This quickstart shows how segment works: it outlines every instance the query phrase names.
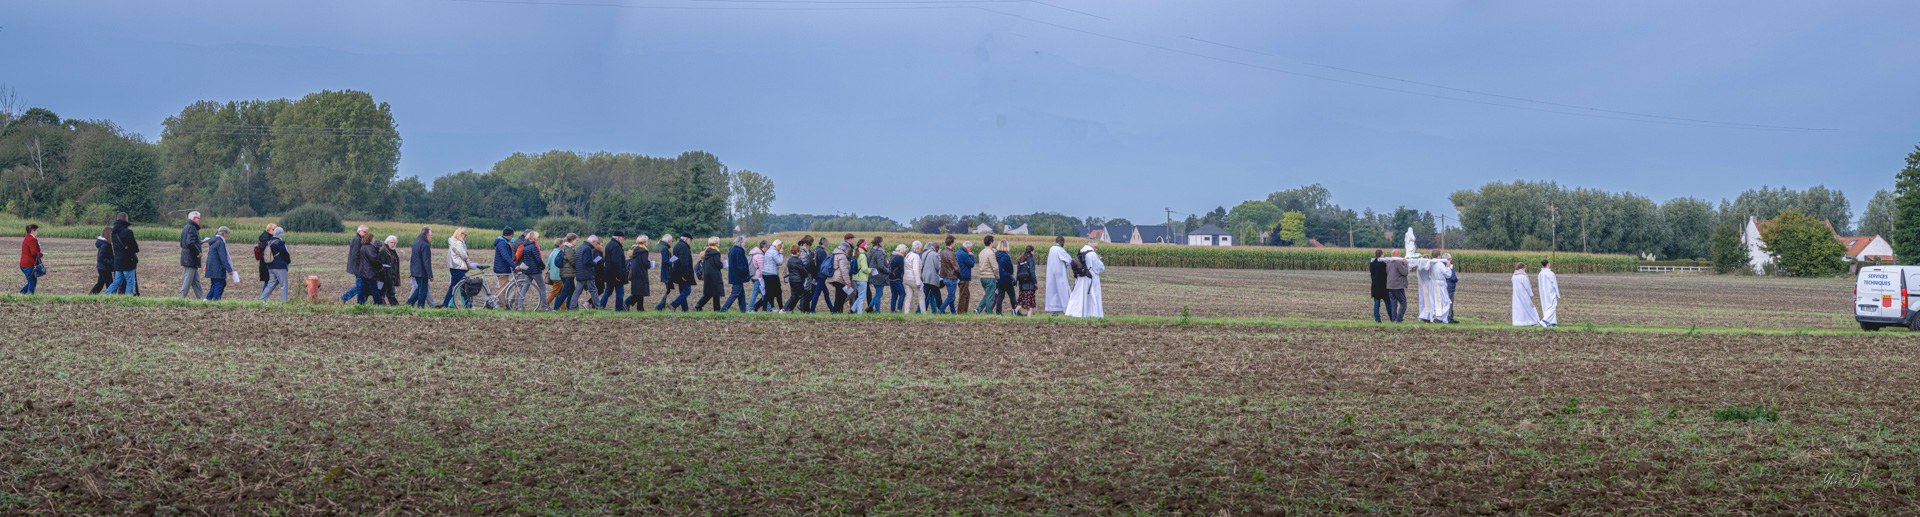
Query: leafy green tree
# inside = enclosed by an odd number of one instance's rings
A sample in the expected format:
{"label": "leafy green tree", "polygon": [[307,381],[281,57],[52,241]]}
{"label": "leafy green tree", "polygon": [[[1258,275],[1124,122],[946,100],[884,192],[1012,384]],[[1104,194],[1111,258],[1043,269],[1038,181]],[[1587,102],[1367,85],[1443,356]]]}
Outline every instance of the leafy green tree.
{"label": "leafy green tree", "polygon": [[[1272,203],[1264,201],[1247,201],[1235,206],[1228,214],[1226,218],[1229,227],[1240,228],[1249,226],[1261,229],[1272,228],[1280,222],[1285,213]],[[1242,241],[1250,244],[1255,241]]]}
{"label": "leafy green tree", "polygon": [[431,205],[428,200],[428,193],[424,183],[417,177],[409,177],[394,183],[391,189],[392,203],[392,209],[389,216],[412,221],[425,221],[431,216]]}
{"label": "leafy green tree", "polygon": [[1289,211],[1284,214],[1279,224],[1279,239],[1286,245],[1306,245],[1306,216],[1300,211]]}
{"label": "leafy green tree", "polygon": [[750,170],[741,170],[733,174],[731,187],[735,221],[747,235],[761,235],[767,233],[766,221],[769,216],[770,206],[775,199],[775,187],[773,181],[765,176]]}
{"label": "leafy green tree", "polygon": [[721,181],[717,188],[713,180],[717,176],[724,176],[726,171],[713,171],[707,163],[695,163],[685,173],[676,194],[668,204],[669,221],[666,228],[681,234],[713,236],[731,235],[727,226],[725,180]]}
{"label": "leafy green tree", "polygon": [[1769,254],[1782,272],[1790,276],[1803,277],[1821,277],[1834,276],[1845,272],[1846,266],[1844,259],[1846,248],[1836,238],[1825,222],[1794,210],[1787,210],[1774,219],[1761,233],[1765,251]]}
{"label": "leafy green tree", "polygon": [[1920,264],[1920,146],[1916,146],[1914,151],[1908,154],[1905,160],[1905,166],[1896,176],[1894,210],[1892,228],[1888,233],[1897,258],[1908,264]]}
{"label": "leafy green tree", "polygon": [[1322,185],[1317,183],[1306,186],[1272,193],[1265,200],[1281,211],[1297,211],[1305,213],[1318,210],[1332,206],[1332,196],[1330,191]]}
{"label": "leafy green tree", "polygon": [[1741,238],[1741,226],[1731,222],[1724,222],[1713,227],[1710,243],[1711,264],[1715,272],[1723,274],[1751,271],[1751,260],[1748,248]]}
{"label": "leafy green tree", "polygon": [[395,126],[389,104],[376,102],[365,91],[321,91],[307,95],[276,113],[271,132],[272,166],[269,178],[283,206],[311,203],[322,203],[353,210],[376,212],[387,202],[386,191],[395,175],[400,155],[401,138]]}
{"label": "leafy green tree", "polygon": [[1695,198],[1682,197],[1669,200],[1659,207],[1659,220],[1662,227],[1660,257],[1670,259],[1695,259],[1706,258],[1710,252],[1710,243],[1717,216],[1711,203]]}
{"label": "leafy green tree", "polygon": [[73,167],[83,183],[82,201],[88,203],[105,203],[119,207],[133,219],[139,221],[156,221],[160,216],[156,205],[161,188],[159,183],[160,167],[156,151],[151,145],[123,137],[110,137],[89,142],[75,158]]}
{"label": "leafy green tree", "polygon": [[1895,197],[1892,191],[1886,190],[1878,190],[1866,206],[1866,210],[1857,224],[1857,234],[1863,236],[1879,235],[1884,236],[1891,234],[1893,226],[1893,218],[1895,210]]}

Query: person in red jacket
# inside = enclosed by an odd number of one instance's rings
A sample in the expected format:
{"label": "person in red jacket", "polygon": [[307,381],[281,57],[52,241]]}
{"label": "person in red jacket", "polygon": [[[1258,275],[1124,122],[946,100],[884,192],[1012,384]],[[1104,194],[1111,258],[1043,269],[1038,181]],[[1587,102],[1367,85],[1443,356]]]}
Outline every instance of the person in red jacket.
{"label": "person in red jacket", "polygon": [[42,274],[43,254],[36,235],[39,228],[37,224],[30,224],[25,227],[27,235],[23,238],[21,251],[20,266],[22,272],[25,277],[25,285],[17,292],[24,295],[35,294],[37,286],[37,278]]}

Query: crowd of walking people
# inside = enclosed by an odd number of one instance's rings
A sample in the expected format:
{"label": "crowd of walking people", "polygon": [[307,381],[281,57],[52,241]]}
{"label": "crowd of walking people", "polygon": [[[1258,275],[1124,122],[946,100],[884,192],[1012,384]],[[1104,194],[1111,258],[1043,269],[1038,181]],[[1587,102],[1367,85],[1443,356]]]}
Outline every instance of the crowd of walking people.
{"label": "crowd of walking people", "polygon": [[[428,307],[473,306],[476,294],[468,286],[504,293],[516,280],[547,288],[535,291],[539,307],[551,310],[603,309],[645,311],[656,278],[662,290],[653,310],[789,313],[1011,314],[1029,316],[1041,311],[1073,317],[1104,317],[1099,278],[1105,269],[1093,241],[1074,253],[1067,252],[1065,237],[1057,237],[1047,256],[1045,306],[1036,306],[1039,278],[1034,246],[1024,246],[1016,255],[1007,242],[985,235],[979,249],[950,235],[939,241],[886,244],[882,235],[864,240],[848,232],[836,243],[806,235],[793,245],[735,237],[724,251],[720,237],[708,237],[696,258],[692,236],[663,236],[656,250],[647,235],[636,235],[630,247],[622,230],[607,236],[569,234],[544,238],[539,232],[505,228],[492,242],[492,265],[478,264],[470,258],[467,228],[455,229],[445,242],[448,285],[436,303],[432,284],[436,268],[432,227],[421,227],[402,261],[397,235],[379,239],[363,224],[348,241],[345,268],[355,281],[336,300],[343,303]],[[191,212],[180,233],[181,297],[220,301],[239,275],[226,246],[231,229],[222,226],[203,239],[201,213]],[[138,295],[139,244],[123,212],[95,239],[98,278],[90,293]],[[290,301],[295,288],[287,274],[292,261],[283,228],[269,223],[252,248],[262,287],[256,299]],[[28,225],[20,264],[27,281],[20,294],[33,294],[45,269],[36,225]],[[319,278],[309,275],[304,285],[308,301],[318,301]],[[404,302],[396,293],[404,278],[409,289]],[[491,269],[492,281],[478,277],[481,269]],[[692,298],[693,288],[701,287],[701,297]],[[974,281],[981,291],[975,303]]]}
{"label": "crowd of walking people", "polygon": [[[1376,322],[1403,323],[1408,305],[1405,291],[1410,284],[1416,287],[1420,309],[1416,319],[1428,323],[1457,324],[1454,314],[1454,297],[1459,279],[1453,267],[1451,254],[1442,254],[1433,258],[1405,258],[1397,250],[1390,255],[1377,249],[1369,265],[1374,316]],[[1534,303],[1534,289],[1525,263],[1517,263],[1512,277],[1512,326],[1557,327],[1560,292],[1556,275],[1551,269],[1551,260],[1541,260],[1538,280],[1540,307],[1536,309]]]}

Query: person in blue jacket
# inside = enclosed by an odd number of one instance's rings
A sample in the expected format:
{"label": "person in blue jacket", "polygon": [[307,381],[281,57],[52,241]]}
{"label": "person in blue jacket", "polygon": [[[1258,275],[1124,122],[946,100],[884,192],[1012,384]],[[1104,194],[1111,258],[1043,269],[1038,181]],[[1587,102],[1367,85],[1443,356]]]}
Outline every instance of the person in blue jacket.
{"label": "person in blue jacket", "polygon": [[494,254],[492,269],[497,278],[496,291],[503,291],[515,264],[513,253],[514,238],[512,238],[514,231],[511,227],[503,228],[502,235],[497,237],[493,244]]}
{"label": "person in blue jacket", "polygon": [[731,286],[731,290],[718,312],[725,312],[729,310],[737,303],[742,313],[748,312],[748,301],[745,291],[752,278],[748,257],[744,246],[747,239],[743,236],[738,236],[734,239],[733,244],[728,253],[726,267],[727,283]]}
{"label": "person in blue jacket", "polygon": [[203,274],[210,282],[205,299],[209,301],[216,301],[221,300],[229,277],[234,271],[226,241],[231,229],[223,226],[217,229],[214,237],[208,240],[203,255]]}

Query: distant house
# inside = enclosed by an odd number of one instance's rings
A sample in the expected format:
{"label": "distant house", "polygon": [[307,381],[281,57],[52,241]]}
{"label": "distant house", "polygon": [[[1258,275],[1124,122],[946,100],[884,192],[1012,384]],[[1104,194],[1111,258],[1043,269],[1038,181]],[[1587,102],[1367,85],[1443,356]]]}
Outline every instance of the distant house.
{"label": "distant house", "polygon": [[1164,225],[1135,225],[1127,243],[1136,244],[1171,244],[1176,242],[1168,227]]}
{"label": "distant house", "polygon": [[1089,239],[1105,243],[1112,243],[1113,241],[1110,234],[1104,226],[1099,228],[1094,228],[1089,231]]}
{"label": "distant house", "polygon": [[[1894,259],[1893,251],[1889,242],[1880,236],[1839,236],[1836,231],[1833,236],[1847,248],[1844,259],[1854,262],[1888,262]],[[1773,263],[1773,259],[1765,250],[1765,243],[1761,236],[1763,231],[1771,226],[1773,220],[1762,220],[1750,216],[1741,236],[1742,241],[1748,248],[1750,265],[1756,273],[1764,273],[1766,266]],[[1831,221],[1823,221],[1831,233],[1832,227]]]}
{"label": "distant house", "polygon": [[1208,224],[1186,234],[1186,244],[1192,246],[1233,246],[1233,235],[1214,225]]}
{"label": "distant house", "polygon": [[1003,224],[1002,226],[1004,235],[1030,235],[1029,225],[1023,224],[1018,227],[1009,227]]}
{"label": "distant house", "polygon": [[982,223],[973,228],[970,233],[977,234],[993,234],[994,232],[991,226],[984,223]]}
{"label": "distant house", "polygon": [[1848,261],[1862,262],[1891,262],[1894,258],[1890,243],[1879,235],[1867,236],[1839,237],[1840,241],[1848,248],[1845,257]]}

